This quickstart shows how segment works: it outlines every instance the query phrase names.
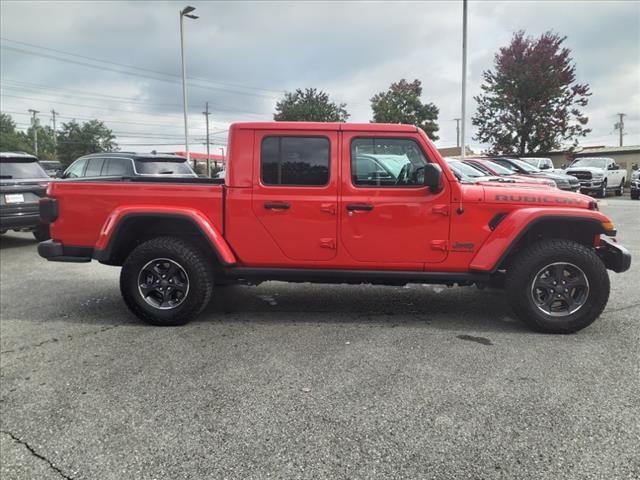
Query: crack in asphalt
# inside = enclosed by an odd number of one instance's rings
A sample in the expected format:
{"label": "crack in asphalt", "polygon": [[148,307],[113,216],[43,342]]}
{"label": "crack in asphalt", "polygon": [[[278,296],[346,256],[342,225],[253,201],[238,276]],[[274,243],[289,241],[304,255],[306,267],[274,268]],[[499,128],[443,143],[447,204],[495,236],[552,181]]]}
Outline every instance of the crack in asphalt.
{"label": "crack in asphalt", "polygon": [[[53,337],[55,338],[48,339],[35,344],[29,345],[25,345],[15,349],[0,351],[0,354],[15,353],[40,347],[46,344],[52,343],[56,343],[60,341],[60,339]],[[74,336],[69,334],[64,340],[73,340],[74,338],[87,336],[94,335],[111,330],[117,328],[122,325],[115,325],[102,328],[94,331],[86,332]]]}
{"label": "crack in asphalt", "polygon": [[0,430],[0,432],[8,436],[15,442],[24,446],[31,454],[33,456],[47,463],[51,469],[58,473],[61,477],[67,480],[74,480],[72,477],[64,473],[60,468],[55,465],[47,458],[41,454],[35,451],[34,448],[25,441],[19,438],[12,433],[4,430]]}

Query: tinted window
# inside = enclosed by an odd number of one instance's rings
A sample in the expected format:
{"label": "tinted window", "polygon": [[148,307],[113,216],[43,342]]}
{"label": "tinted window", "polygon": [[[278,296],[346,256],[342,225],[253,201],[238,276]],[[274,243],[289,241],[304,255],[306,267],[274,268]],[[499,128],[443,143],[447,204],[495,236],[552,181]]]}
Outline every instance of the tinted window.
{"label": "tinted window", "polygon": [[50,178],[35,159],[31,160],[15,159],[2,159],[0,162],[0,178],[7,179],[21,179],[44,178]]}
{"label": "tinted window", "polygon": [[319,186],[326,185],[329,181],[329,156],[330,144],[328,138],[314,137],[265,137],[262,142],[261,153],[261,180],[266,185],[298,185]]}
{"label": "tinted window", "polygon": [[93,177],[101,175],[102,166],[105,160],[101,158],[92,158],[88,160],[87,167],[85,173],[85,177]]}
{"label": "tinted window", "polygon": [[131,160],[123,158],[112,158],[106,160],[106,163],[103,169],[103,175],[112,176],[126,176],[131,174]]}
{"label": "tinted window", "polygon": [[84,167],[85,167],[86,159],[82,159],[73,163],[67,170],[64,174],[62,178],[78,178],[82,176]]}
{"label": "tinted window", "polygon": [[150,175],[190,175],[195,176],[195,174],[189,165],[187,164],[186,159],[178,158],[157,158],[153,157],[148,159],[135,159],[136,173]]}
{"label": "tinted window", "polygon": [[424,170],[427,160],[416,142],[410,139],[362,138],[352,140],[351,149],[351,167],[353,184],[357,186],[395,186],[402,187],[423,185]]}

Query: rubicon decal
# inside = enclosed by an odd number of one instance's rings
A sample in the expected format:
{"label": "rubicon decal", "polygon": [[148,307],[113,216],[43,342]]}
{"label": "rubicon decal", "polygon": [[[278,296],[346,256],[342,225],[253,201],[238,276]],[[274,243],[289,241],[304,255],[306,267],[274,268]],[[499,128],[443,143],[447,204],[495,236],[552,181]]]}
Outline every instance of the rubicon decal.
{"label": "rubicon decal", "polygon": [[569,197],[545,196],[515,195],[509,195],[497,194],[494,199],[499,202],[528,203],[555,203],[571,205],[580,205],[584,203],[583,200]]}

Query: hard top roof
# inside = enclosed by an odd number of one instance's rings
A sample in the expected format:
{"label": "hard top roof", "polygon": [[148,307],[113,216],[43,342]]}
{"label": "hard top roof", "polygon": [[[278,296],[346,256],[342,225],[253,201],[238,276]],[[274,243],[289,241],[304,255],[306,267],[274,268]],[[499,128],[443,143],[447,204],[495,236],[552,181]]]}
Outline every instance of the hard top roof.
{"label": "hard top roof", "polygon": [[275,130],[313,130],[336,131],[365,131],[369,132],[373,131],[390,132],[415,132],[419,129],[413,125],[397,124],[373,123],[350,123],[328,122],[238,122],[231,125],[229,130],[238,129]]}

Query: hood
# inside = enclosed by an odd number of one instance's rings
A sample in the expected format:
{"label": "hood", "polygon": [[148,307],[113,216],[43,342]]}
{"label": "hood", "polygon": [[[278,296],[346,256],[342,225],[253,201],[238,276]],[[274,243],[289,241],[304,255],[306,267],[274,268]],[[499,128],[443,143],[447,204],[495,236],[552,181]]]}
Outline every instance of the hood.
{"label": "hood", "polygon": [[534,173],[533,175],[539,177],[544,177],[549,178],[553,180],[561,180],[568,181],[570,176],[565,173],[539,172],[538,173]]}
{"label": "hood", "polygon": [[565,207],[583,208],[585,209],[594,208],[595,201],[589,196],[577,193],[563,191],[553,188],[544,188],[537,186],[532,186],[526,189],[521,183],[515,188],[485,188],[485,202],[495,204],[510,204],[525,205],[531,207],[551,206],[556,207],[560,206]]}
{"label": "hood", "polygon": [[582,167],[578,166],[574,167],[569,167],[564,171],[570,174],[573,171],[587,171],[593,173],[601,173],[605,170],[604,169],[595,167]]}

